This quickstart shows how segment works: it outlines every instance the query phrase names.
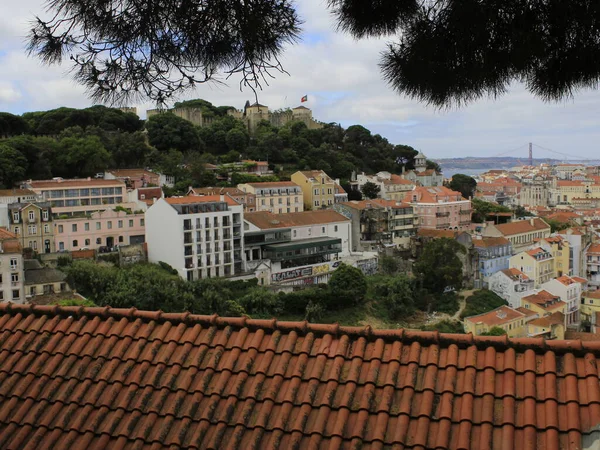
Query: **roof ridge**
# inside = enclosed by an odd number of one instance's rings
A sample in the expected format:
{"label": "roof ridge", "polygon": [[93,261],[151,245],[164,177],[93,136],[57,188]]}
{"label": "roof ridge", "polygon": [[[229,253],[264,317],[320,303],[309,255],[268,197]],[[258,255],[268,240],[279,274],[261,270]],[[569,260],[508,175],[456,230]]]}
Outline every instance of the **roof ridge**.
{"label": "roof ridge", "polygon": [[337,324],[321,324],[304,321],[295,322],[272,319],[252,319],[248,317],[221,317],[217,315],[198,315],[187,312],[181,313],[165,313],[161,311],[144,311],[133,308],[92,307],[74,306],[16,304],[3,301],[0,305],[0,314],[24,314],[99,317],[105,319],[123,319],[164,322],[195,323],[205,324],[209,326],[257,329],[269,329],[273,331],[300,333],[304,335],[310,333],[321,335],[329,334],[334,336],[345,335],[352,337],[362,337],[374,340],[381,339],[390,341],[415,341],[421,344],[447,346],[454,345],[464,348],[474,345],[483,349],[490,347],[500,350],[512,349],[523,351],[530,349],[540,353],[552,351],[558,354],[569,353],[591,353],[600,357],[600,342],[576,340],[546,340],[542,338],[510,338],[506,336],[475,336],[471,333],[463,334],[440,333],[436,331],[422,331],[406,329],[390,329],[384,330],[374,329],[369,325],[362,327],[341,326]]}

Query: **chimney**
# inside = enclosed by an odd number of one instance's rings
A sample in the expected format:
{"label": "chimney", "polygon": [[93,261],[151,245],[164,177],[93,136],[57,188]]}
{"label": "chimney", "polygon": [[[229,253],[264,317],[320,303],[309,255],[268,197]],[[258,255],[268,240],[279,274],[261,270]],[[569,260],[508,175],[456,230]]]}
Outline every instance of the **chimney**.
{"label": "chimney", "polygon": [[404,175],[406,171],[406,167],[404,164],[402,167],[402,175]]}
{"label": "chimney", "polygon": [[91,181],[91,177],[87,177],[87,181]]}
{"label": "chimney", "polygon": [[225,201],[225,196],[221,194],[219,197],[220,197],[220,201]]}
{"label": "chimney", "polygon": [[531,218],[530,221],[531,226],[534,226],[534,218]]}

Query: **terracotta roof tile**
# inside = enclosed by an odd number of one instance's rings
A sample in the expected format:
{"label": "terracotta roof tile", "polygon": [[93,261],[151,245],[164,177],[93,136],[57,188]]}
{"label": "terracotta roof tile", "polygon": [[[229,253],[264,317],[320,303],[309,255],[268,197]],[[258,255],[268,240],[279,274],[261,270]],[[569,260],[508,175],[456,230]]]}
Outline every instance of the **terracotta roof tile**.
{"label": "terracotta roof tile", "polygon": [[199,196],[191,195],[193,196],[173,197],[163,199],[170,205],[184,204],[182,205],[191,204],[201,203],[222,202],[226,202],[228,205],[233,206],[239,205],[239,203],[229,196],[225,195],[222,200],[220,195],[207,195]]}
{"label": "terracotta roof tile", "polygon": [[519,270],[515,268],[508,268],[510,269],[505,269],[501,270],[501,272],[515,281],[519,280],[520,279],[524,280],[528,280],[529,278],[526,274]]}
{"label": "terracotta roof tile", "polygon": [[452,230],[444,230],[428,229],[422,228],[417,230],[417,234],[419,237],[442,238],[446,238],[455,239],[459,232]]}
{"label": "terracotta roof tile", "polygon": [[495,246],[509,245],[510,241],[503,237],[483,237],[480,239],[473,239],[473,245],[476,247],[482,248],[497,247]]}
{"label": "terracotta roof tile", "polygon": [[512,222],[504,224],[500,224],[495,226],[504,236],[508,236],[513,235],[546,229],[550,229],[549,225],[541,219],[537,218],[533,218],[533,225],[530,220],[524,220]]}
{"label": "terracotta roof tile", "polygon": [[295,187],[299,188],[300,186],[297,184],[291,181],[279,181],[275,182],[256,182],[244,183],[255,188],[267,188],[288,187]]}
{"label": "terracotta roof tile", "polygon": [[0,240],[11,239],[16,239],[19,237],[14,233],[13,233],[6,228],[2,227],[0,227]]}
{"label": "terracotta roof tile", "polygon": [[0,197],[24,196],[35,196],[36,194],[32,190],[28,189],[0,189]]}
{"label": "terracotta roof tile", "polygon": [[588,248],[586,252],[589,253],[600,253],[600,243],[592,243]]}
{"label": "terracotta roof tile", "polygon": [[82,187],[105,186],[125,187],[124,182],[117,179],[112,180],[98,179],[91,178],[89,179],[75,179],[53,180],[35,180],[27,183],[31,185],[32,189],[62,189],[72,187]]}
{"label": "terracotta roof tile", "polygon": [[1,304],[0,309],[0,446],[4,448],[114,448],[333,449],[431,448],[444,449],[553,449],[582,448],[582,439],[600,425],[600,387],[597,367],[600,356],[600,342],[546,340],[539,338],[478,337],[403,330],[374,330],[370,328],[191,315],[104,308],[78,308]]}
{"label": "terracotta roof tile", "polygon": [[467,320],[473,323],[482,323],[491,327],[507,323],[513,320],[526,317],[523,313],[518,310],[505,305],[503,305],[495,309],[478,315],[467,317],[463,320]]}
{"label": "terracotta roof tile", "polygon": [[529,317],[533,316],[537,316],[539,315],[535,312],[529,309],[523,307],[520,307],[516,308],[516,310],[524,314],[524,315]]}
{"label": "terracotta roof tile", "polygon": [[306,211],[290,213],[284,213],[276,214],[265,211],[245,213],[244,220],[249,222],[261,229],[268,229],[285,228],[297,226],[316,225],[320,224],[346,222],[349,221],[346,217],[332,210],[316,210],[314,211]]}

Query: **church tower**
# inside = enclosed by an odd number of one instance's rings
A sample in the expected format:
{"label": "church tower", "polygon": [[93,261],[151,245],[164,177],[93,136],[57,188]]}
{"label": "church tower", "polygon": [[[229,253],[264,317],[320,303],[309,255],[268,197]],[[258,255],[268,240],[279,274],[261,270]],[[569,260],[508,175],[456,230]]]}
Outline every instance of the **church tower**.
{"label": "church tower", "polygon": [[426,161],[427,159],[425,155],[421,152],[420,152],[415,156],[414,161],[415,169],[420,172],[426,170]]}

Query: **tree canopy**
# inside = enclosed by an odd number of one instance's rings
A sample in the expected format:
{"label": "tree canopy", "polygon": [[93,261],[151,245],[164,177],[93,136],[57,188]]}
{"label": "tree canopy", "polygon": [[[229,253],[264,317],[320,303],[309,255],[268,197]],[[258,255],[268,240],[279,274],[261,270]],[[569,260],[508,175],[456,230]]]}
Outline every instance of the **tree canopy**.
{"label": "tree canopy", "polygon": [[422,282],[422,286],[433,293],[442,293],[448,286],[459,290],[462,286],[463,266],[458,254],[466,252],[465,248],[454,239],[444,238],[440,238],[428,242],[425,246],[422,253],[414,264],[413,270]]}
{"label": "tree canopy", "polygon": [[367,182],[362,186],[361,190],[363,195],[368,199],[373,199],[377,198],[380,192],[381,188],[376,184],[372,182]]}
{"label": "tree canopy", "polygon": [[[600,67],[595,63],[600,49],[600,3],[587,0],[556,1],[552,0],[529,1],[521,0],[485,1],[382,0],[375,2],[360,0],[328,0],[326,4],[336,17],[338,29],[360,39],[377,37],[391,40],[381,57],[380,66],[384,79],[399,93],[438,106],[461,105],[485,96],[496,97],[504,94],[512,81],[522,81],[532,94],[546,100],[564,99],[580,88],[596,88],[600,77]],[[70,57],[76,80],[87,87],[94,99],[121,102],[142,96],[160,103],[220,74],[242,74],[241,84],[260,89],[274,73],[284,71],[279,59],[286,45],[298,41],[302,19],[291,0],[212,1],[208,2],[172,0],[106,0],[98,4],[84,0],[54,0],[49,3],[48,19],[37,17],[28,35],[28,51],[47,63],[58,63]]]}
{"label": "tree canopy", "polygon": [[477,181],[473,177],[463,174],[454,174],[448,186],[449,188],[453,190],[461,193],[464,198],[469,199],[473,196],[477,185]]}

